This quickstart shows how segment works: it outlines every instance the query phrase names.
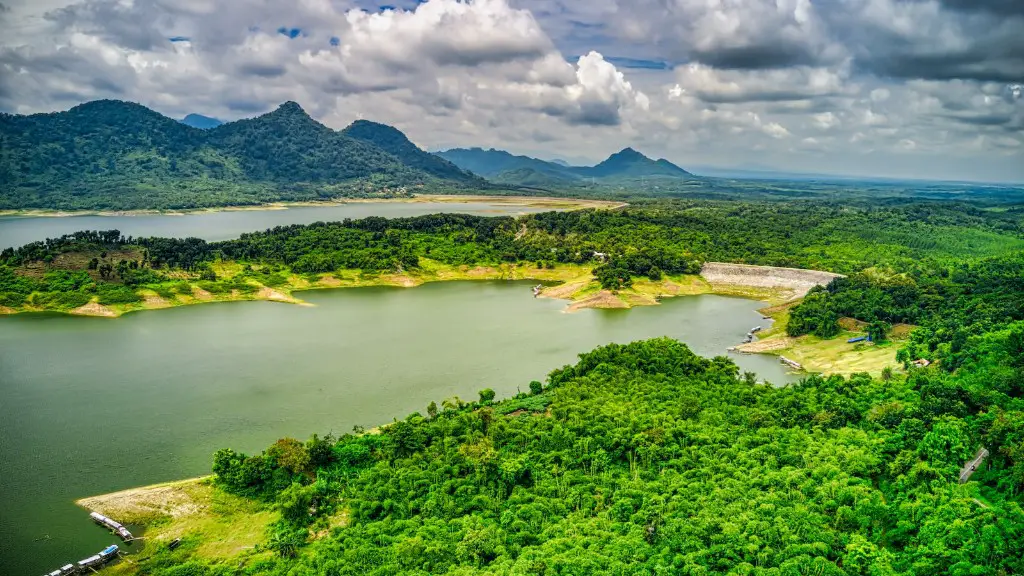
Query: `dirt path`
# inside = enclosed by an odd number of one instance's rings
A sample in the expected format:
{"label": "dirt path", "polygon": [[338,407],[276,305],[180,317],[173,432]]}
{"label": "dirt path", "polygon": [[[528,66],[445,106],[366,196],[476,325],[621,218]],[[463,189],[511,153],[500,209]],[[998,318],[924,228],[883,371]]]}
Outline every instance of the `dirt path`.
{"label": "dirt path", "polygon": [[966,483],[988,455],[990,454],[986,448],[982,447],[978,451],[973,459],[965,464],[959,475],[959,483],[961,484]]}

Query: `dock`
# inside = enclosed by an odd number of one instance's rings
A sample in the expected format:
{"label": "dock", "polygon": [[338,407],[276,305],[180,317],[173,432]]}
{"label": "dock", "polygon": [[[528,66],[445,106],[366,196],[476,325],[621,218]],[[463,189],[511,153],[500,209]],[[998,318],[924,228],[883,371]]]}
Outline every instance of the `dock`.
{"label": "dock", "polygon": [[66,576],[84,573],[84,572],[93,571],[97,568],[117,558],[119,550],[118,545],[111,545],[94,555],[84,559],[74,564],[67,564],[58,569],[47,574],[47,576]]}
{"label": "dock", "polygon": [[797,370],[803,370],[802,365],[794,361],[783,356],[780,356],[780,361],[788,366]]}
{"label": "dock", "polygon": [[108,528],[115,532],[126,542],[133,540],[133,536],[129,530],[121,524],[103,515],[96,512],[91,512],[90,516],[95,522]]}

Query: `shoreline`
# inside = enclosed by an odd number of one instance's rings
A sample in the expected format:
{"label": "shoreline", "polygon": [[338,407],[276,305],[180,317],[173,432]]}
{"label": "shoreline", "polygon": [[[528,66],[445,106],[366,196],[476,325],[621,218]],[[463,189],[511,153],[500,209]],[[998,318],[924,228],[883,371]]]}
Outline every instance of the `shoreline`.
{"label": "shoreline", "polygon": [[316,201],[276,202],[253,205],[235,205],[186,209],[91,210],[67,210],[33,209],[0,210],[0,217],[51,218],[86,216],[116,217],[161,215],[166,216],[179,216],[223,212],[248,211],[272,211],[306,207],[330,207],[348,204],[383,203],[486,203],[509,206],[533,207],[572,210],[592,208],[601,209],[621,209],[629,203],[611,201],[577,198],[512,196],[462,195],[418,194],[410,197],[394,198],[342,198],[334,200]]}
{"label": "shoreline", "polygon": [[[16,309],[0,307],[0,316],[14,316],[24,314],[54,313],[72,316],[116,318],[129,313],[181,307],[214,302],[268,301],[307,306],[315,306],[299,298],[295,293],[316,290],[348,288],[383,287],[411,288],[432,282],[514,280],[556,284],[543,287],[536,296],[567,301],[565,312],[570,313],[583,309],[628,309],[633,307],[658,305],[663,298],[711,294],[740,297],[764,302],[768,305],[779,305],[802,296],[805,291],[784,286],[767,286],[735,279],[730,282],[712,282],[700,275],[671,275],[655,281],[637,277],[632,288],[615,291],[601,289],[594,278],[592,265],[561,265],[551,269],[503,264],[495,266],[452,266],[423,258],[419,270],[401,273],[365,274],[359,270],[343,270],[319,275],[315,280],[295,274],[289,275],[287,284],[274,287],[251,283],[252,290],[245,292],[237,290],[215,294],[202,289],[197,282],[189,282],[191,294],[174,294],[173,300],[162,297],[151,289],[139,290],[142,300],[136,303],[102,305],[96,298],[82,306],[71,309],[38,308],[24,305]],[[220,262],[215,267],[220,277],[236,276],[242,266],[235,262]],[[760,273],[772,267],[750,267]]]}

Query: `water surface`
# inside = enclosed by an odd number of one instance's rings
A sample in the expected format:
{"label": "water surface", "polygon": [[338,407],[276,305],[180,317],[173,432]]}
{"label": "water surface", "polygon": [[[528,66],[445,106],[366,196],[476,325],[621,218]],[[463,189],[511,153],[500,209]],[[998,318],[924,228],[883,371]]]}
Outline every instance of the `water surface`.
{"label": "water surface", "polygon": [[199,212],[180,215],[160,214],[104,216],[92,215],[56,217],[0,217],[0,250],[83,230],[120,230],[125,236],[190,237],[197,237],[212,241],[236,238],[243,233],[263,230],[276,226],[294,224],[307,224],[319,221],[338,221],[348,218],[356,219],[374,216],[393,218],[442,213],[461,213],[490,216],[501,215],[516,215],[548,211],[553,209],[475,202],[367,202],[325,206],[303,206],[269,210],[231,210],[215,212]]}
{"label": "water surface", "polygon": [[[756,311],[759,302],[713,295],[668,299],[661,306],[622,310],[584,310],[567,315],[564,301],[532,298],[529,282],[440,282],[411,289],[373,288],[314,291],[301,294],[315,308],[265,302],[220,303],[130,314],[115,320],[54,315],[21,315],[0,319],[0,574],[40,574],[94,553],[116,540],[89,521],[86,513],[73,505],[74,499],[126,488],[209,473],[211,454],[221,446],[257,452],[283,436],[307,439],[313,433],[345,433],[355,425],[370,427],[405,416],[454,395],[470,400],[485,387],[506,398],[598,345],[667,335],[682,340],[702,355],[723,354],[754,325],[767,324]],[[780,384],[788,379],[779,363],[769,356],[735,356],[740,366]]]}

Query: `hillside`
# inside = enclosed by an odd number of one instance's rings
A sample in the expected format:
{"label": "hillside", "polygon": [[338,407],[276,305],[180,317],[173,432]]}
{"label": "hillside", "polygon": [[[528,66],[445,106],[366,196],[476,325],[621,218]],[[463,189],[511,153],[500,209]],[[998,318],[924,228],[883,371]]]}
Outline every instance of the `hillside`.
{"label": "hillside", "polygon": [[343,130],[342,134],[354,139],[369,143],[385,151],[399,159],[406,166],[423,171],[438,178],[482,186],[487,184],[485,180],[460,168],[442,157],[424,151],[411,142],[400,130],[387,125],[365,120],[357,120]]}
{"label": "hillside", "polygon": [[340,196],[394,194],[397,187],[424,186],[438,190],[483,186],[487,184],[414,147],[399,131],[380,125],[378,132],[388,131],[389,137],[381,140],[384,148],[367,138],[355,138],[329,128],[309,117],[298,104],[289,101],[268,114],[200,130],[134,103],[104,100],[82,104],[64,112],[24,116],[0,114],[0,209],[160,209],[252,204],[272,201],[313,200]]}
{"label": "hillside", "polygon": [[192,113],[184,117],[180,122],[192,127],[202,129],[210,129],[222,125],[224,122],[218,119],[214,118]]}
{"label": "hillside", "polygon": [[587,177],[606,178],[672,177],[681,178],[692,176],[692,174],[664,159],[653,160],[631,148],[626,148],[621,151],[610,156],[605,160],[593,167],[588,168],[584,167],[574,169],[575,172]]}
{"label": "hillside", "polygon": [[654,160],[631,148],[627,148],[610,156],[595,166],[571,166],[563,161],[549,162],[526,156],[517,156],[502,150],[471,148],[442,151],[437,154],[462,168],[502,183],[529,186],[546,186],[555,187],[580,184],[594,180],[626,180],[646,178],[671,178],[680,179],[693,178],[692,174],[665,159]]}
{"label": "hillside", "polygon": [[503,150],[474,148],[459,148],[435,153],[441,157],[461,168],[488,178],[499,180],[504,175],[516,173],[535,175],[541,175],[548,178],[571,181],[579,178],[568,167],[526,156],[512,154]]}

